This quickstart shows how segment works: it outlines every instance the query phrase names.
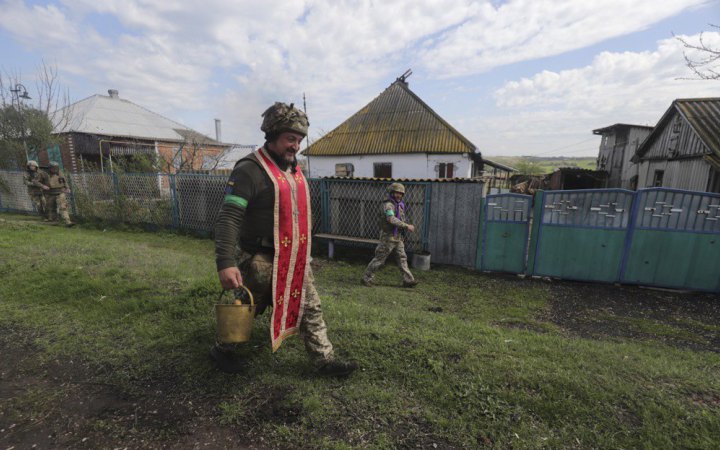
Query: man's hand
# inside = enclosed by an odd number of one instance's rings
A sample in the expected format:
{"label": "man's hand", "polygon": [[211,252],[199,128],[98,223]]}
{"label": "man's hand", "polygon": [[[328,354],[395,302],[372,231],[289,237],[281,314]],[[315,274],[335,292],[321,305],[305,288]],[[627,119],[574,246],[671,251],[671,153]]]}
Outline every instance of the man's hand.
{"label": "man's hand", "polygon": [[237,267],[230,267],[219,271],[218,272],[219,279],[223,289],[227,290],[239,288],[242,284],[242,275]]}
{"label": "man's hand", "polygon": [[413,232],[415,231],[415,229],[414,225],[408,224],[408,228],[407,226],[408,231]]}
{"label": "man's hand", "polygon": [[49,187],[45,185],[41,185],[43,191],[44,190],[48,190],[50,189]]}

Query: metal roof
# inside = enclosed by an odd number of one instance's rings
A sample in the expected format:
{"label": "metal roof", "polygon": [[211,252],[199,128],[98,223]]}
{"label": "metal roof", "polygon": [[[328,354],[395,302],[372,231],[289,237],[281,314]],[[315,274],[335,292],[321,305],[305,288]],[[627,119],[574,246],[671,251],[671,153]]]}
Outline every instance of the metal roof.
{"label": "metal roof", "polygon": [[600,128],[593,130],[593,134],[603,134],[604,132],[611,131],[617,128],[638,128],[653,129],[653,127],[651,126],[632,124],[621,123],[617,123],[612,125]]}
{"label": "metal roof", "polygon": [[720,167],[720,98],[697,98],[695,99],[676,99],[664,114],[657,125],[640,146],[636,152],[636,157],[642,157],[650,148],[655,139],[660,135],[675,111],[681,114],[702,141],[712,152],[705,157],[716,167]]}
{"label": "metal roof", "polygon": [[344,122],[308,147],[304,154],[308,156],[336,156],[359,155],[424,153],[474,153],[477,147],[463,136],[411,91],[404,80],[398,79],[372,101]]}
{"label": "metal roof", "polygon": [[206,145],[215,145],[224,146],[228,145],[197,132],[179,123],[166,118],[132,102],[119,98],[116,91],[111,91],[111,96],[94,95],[61,109],[55,114],[56,120],[54,132],[59,133],[73,132],[118,137],[175,142],[182,142],[188,140]]}
{"label": "metal roof", "polygon": [[515,168],[499,163],[483,158],[482,157],[482,162],[485,164],[495,168],[500,169],[504,171],[513,172],[518,171]]}

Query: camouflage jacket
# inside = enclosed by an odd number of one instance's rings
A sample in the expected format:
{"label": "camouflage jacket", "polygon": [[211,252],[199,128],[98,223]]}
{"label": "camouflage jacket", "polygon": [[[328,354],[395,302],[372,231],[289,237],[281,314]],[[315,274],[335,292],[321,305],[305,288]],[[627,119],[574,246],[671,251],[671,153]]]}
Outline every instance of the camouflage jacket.
{"label": "camouflage jacket", "polygon": [[48,174],[48,181],[47,185],[51,188],[45,193],[52,195],[56,195],[63,192],[69,188],[67,181],[63,173],[61,172],[55,174]]}
{"label": "camouflage jacket", "polygon": [[47,186],[49,181],[48,180],[48,175],[43,171],[38,169],[38,170],[33,172],[26,170],[23,175],[23,179],[24,183],[27,187],[29,194],[34,195],[40,194],[43,192],[42,187],[43,185]]}

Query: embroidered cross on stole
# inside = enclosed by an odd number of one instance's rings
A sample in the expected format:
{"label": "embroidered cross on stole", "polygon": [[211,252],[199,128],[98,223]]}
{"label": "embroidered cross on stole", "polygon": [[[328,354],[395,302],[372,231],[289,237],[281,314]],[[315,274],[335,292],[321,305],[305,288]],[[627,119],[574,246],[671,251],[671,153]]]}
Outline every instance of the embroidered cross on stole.
{"label": "embroidered cross on stole", "polygon": [[305,179],[300,170],[293,174],[281,170],[263,147],[256,152],[257,158],[273,183],[275,192],[274,213],[274,258],[272,284],[273,310],[270,326],[271,338],[273,353],[277,350],[285,338],[298,333],[305,302],[304,282],[309,266],[311,246],[311,216],[309,188]]}

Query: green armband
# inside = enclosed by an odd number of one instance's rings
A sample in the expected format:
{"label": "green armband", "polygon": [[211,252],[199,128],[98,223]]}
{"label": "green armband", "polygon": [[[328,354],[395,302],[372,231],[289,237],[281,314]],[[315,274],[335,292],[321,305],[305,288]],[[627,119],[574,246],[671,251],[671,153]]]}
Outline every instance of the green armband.
{"label": "green armband", "polygon": [[386,210],[385,212],[387,216],[394,216],[395,214],[393,210]]}
{"label": "green armband", "polygon": [[248,202],[247,200],[241,197],[233,195],[226,195],[224,198],[224,203],[227,203],[235,205],[243,208],[247,208]]}

